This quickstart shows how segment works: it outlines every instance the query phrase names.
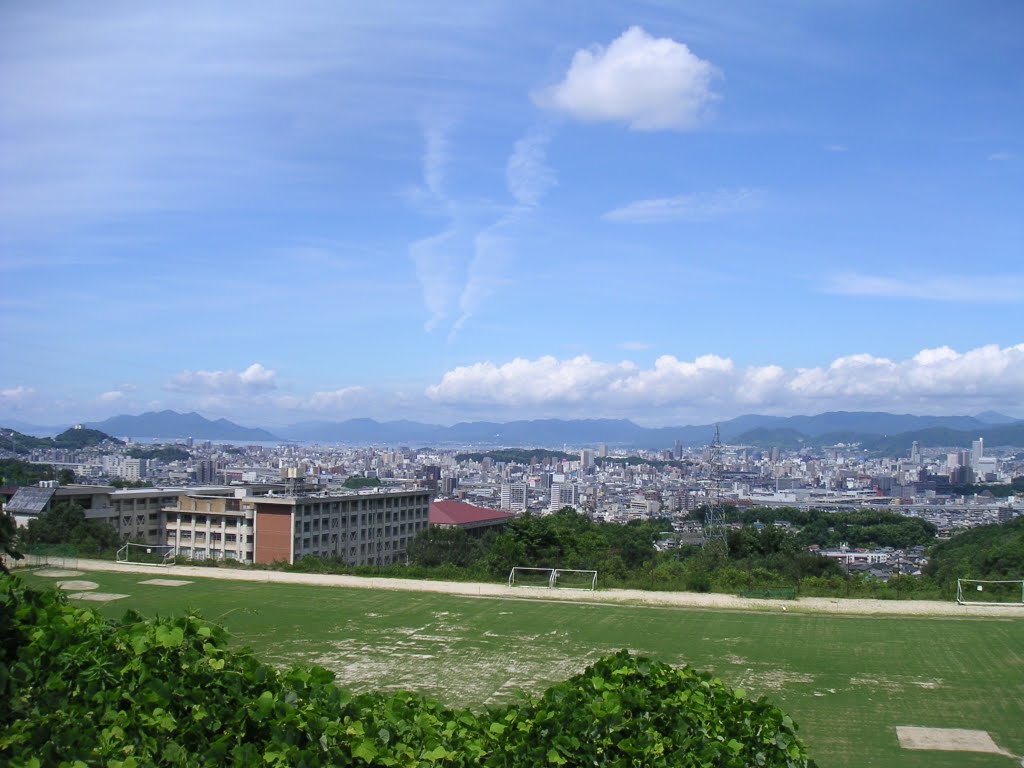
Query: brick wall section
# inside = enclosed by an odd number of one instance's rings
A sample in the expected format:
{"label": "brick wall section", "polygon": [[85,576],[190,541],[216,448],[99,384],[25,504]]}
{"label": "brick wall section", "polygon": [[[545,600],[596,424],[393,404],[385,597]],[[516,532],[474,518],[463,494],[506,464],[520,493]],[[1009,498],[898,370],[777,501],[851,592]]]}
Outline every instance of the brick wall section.
{"label": "brick wall section", "polygon": [[291,563],[291,545],[293,536],[292,507],[281,508],[277,505],[256,503],[254,562],[260,564],[268,564],[281,560]]}

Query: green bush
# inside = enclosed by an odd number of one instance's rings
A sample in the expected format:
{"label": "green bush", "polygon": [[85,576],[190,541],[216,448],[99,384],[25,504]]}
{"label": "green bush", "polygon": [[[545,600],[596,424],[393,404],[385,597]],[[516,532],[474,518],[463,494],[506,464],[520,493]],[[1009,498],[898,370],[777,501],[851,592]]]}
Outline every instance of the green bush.
{"label": "green bush", "polygon": [[249,651],[228,649],[226,632],[193,614],[172,618],[145,619],[132,611],[119,621],[104,620],[95,610],[70,606],[60,594],[27,589],[15,576],[0,578],[0,763],[16,768],[105,766],[112,768],[143,766],[427,766],[523,768],[545,765],[566,766],[812,767],[790,719],[765,699],[753,700],[710,676],[618,652],[533,700],[525,697],[513,705],[476,714],[406,692],[356,695],[335,685],[330,671],[298,667],[282,673],[256,660]]}

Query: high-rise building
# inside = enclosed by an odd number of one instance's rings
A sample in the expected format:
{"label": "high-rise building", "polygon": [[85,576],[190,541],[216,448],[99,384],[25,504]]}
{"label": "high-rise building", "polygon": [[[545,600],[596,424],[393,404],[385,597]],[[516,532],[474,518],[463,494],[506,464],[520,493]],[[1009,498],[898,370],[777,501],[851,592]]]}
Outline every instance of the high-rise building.
{"label": "high-rise building", "polygon": [[980,437],[972,442],[971,457],[971,465],[976,470],[979,462],[984,456],[984,439]]}
{"label": "high-rise building", "polygon": [[564,481],[551,482],[549,509],[551,511],[556,511],[566,506],[576,507],[579,503],[579,491],[578,487],[575,483]]}
{"label": "high-rise building", "polygon": [[518,511],[526,511],[528,487],[525,482],[507,482],[501,484],[500,495],[500,508]]}
{"label": "high-rise building", "polygon": [[606,443],[601,443],[598,447],[598,456],[601,458],[607,458],[608,454],[608,447]]}
{"label": "high-rise building", "polygon": [[585,470],[594,467],[594,451],[591,449],[581,449],[580,454],[581,468]]}

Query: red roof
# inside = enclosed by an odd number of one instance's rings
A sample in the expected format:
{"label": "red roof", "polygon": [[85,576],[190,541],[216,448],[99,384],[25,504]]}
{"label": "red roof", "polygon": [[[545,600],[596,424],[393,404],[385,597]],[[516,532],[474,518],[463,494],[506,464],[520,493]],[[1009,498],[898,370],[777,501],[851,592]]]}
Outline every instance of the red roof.
{"label": "red roof", "polygon": [[462,526],[476,523],[505,521],[514,517],[512,513],[480,507],[455,501],[436,501],[431,503],[429,513],[429,523],[436,525]]}

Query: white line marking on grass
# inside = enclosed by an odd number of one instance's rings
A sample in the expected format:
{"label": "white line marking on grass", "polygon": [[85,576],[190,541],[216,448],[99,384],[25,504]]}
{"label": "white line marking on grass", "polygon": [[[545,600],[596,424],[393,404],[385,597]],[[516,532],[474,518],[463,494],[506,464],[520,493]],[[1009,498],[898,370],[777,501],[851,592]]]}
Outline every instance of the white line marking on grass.
{"label": "white line marking on grass", "polygon": [[129,597],[127,594],[123,594],[96,592],[80,592],[67,595],[71,599],[99,602],[105,602],[117,600]]}

